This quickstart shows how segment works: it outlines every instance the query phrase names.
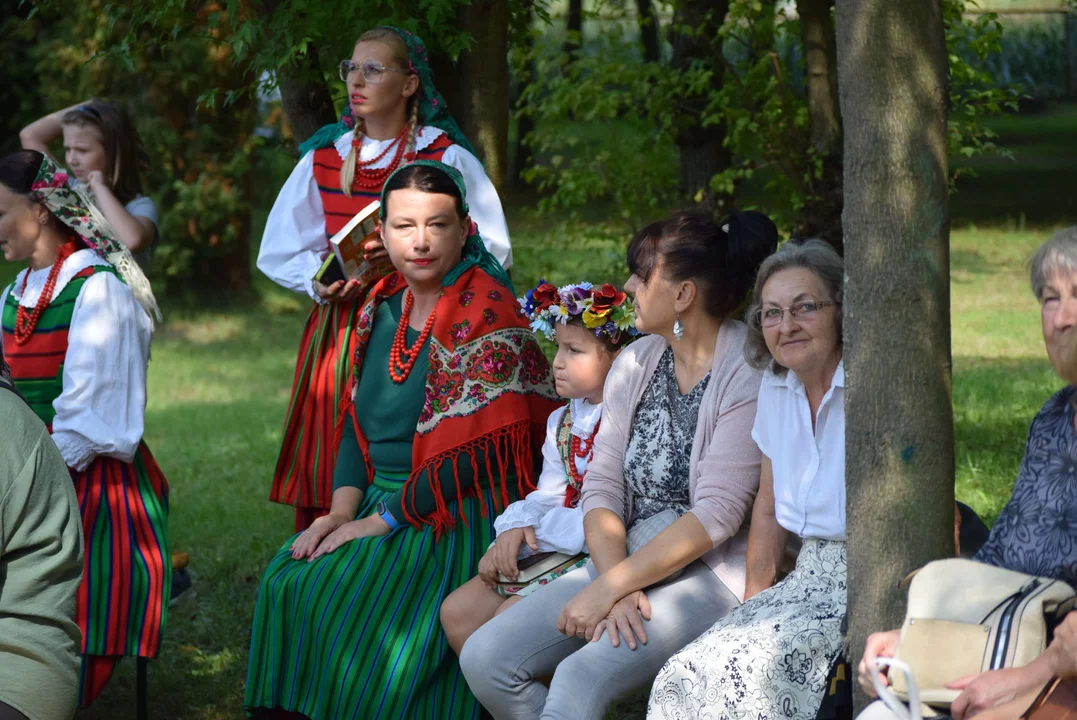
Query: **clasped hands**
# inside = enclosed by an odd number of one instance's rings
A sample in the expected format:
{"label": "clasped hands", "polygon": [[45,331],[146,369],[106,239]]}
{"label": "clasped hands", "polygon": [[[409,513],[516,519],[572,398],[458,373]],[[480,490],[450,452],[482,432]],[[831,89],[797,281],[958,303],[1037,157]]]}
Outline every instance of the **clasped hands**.
{"label": "clasped hands", "polygon": [[378,515],[370,515],[359,519],[348,521],[341,517],[330,514],[319,518],[305,531],[297,536],[293,542],[291,548],[292,559],[299,560],[306,558],[309,562],[317,559],[323,555],[330,553],[349,541],[361,538],[388,535],[391,529]]}
{"label": "clasped hands", "polygon": [[622,597],[612,586],[607,575],[601,575],[566,604],[557,622],[558,632],[595,643],[608,631],[612,647],[619,647],[622,637],[631,650],[635,650],[638,644],[647,644],[647,637],[643,622],[651,619],[651,606],[645,594],[640,590],[634,591]]}

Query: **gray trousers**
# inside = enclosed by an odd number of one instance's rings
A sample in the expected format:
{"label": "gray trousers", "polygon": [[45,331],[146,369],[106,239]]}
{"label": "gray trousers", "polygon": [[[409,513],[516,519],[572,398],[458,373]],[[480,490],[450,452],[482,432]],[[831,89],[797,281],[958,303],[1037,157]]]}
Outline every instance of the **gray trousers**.
{"label": "gray trousers", "polygon": [[[555,580],[484,625],[464,644],[459,663],[470,687],[481,703],[496,719],[601,720],[610,702],[638,687],[648,687],[666,661],[740,603],[705,563],[696,560],[673,582],[645,590],[652,608],[652,620],[644,622],[648,643],[632,651],[624,641],[615,649],[606,633],[596,644],[560,634],[555,625],[565,604],[597,577],[592,563]],[[549,689],[539,680],[552,675]]]}

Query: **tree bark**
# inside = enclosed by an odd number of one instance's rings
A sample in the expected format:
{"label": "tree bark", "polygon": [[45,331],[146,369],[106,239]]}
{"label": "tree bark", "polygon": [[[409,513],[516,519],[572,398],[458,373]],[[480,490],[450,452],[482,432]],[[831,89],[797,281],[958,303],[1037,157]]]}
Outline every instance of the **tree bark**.
{"label": "tree bark", "polygon": [[432,65],[440,91],[446,99],[451,112],[484,164],[487,174],[500,193],[504,191],[508,177],[508,129],[510,104],[508,54],[509,0],[476,0],[460,9],[458,18],[459,26],[474,38],[469,50],[464,52],[455,63],[443,54],[435,54],[432,58]]}
{"label": "tree bark", "polygon": [[810,125],[810,142],[822,161],[822,177],[815,179],[801,215],[797,234],[804,237],[816,237],[827,240],[842,252],[841,214],[842,210],[842,132],[840,111],[838,105],[836,46],[834,27],[830,14],[834,0],[797,0],[797,8],[801,29],[804,59],[807,101]]}
{"label": "tree bark", "polygon": [[906,597],[895,586],[907,573],[938,557],[952,556],[954,545],[954,465],[951,378],[947,171],[948,67],[940,0],[837,0],[837,48],[841,114],[844,123],[845,199],[843,218],[846,251],[844,308],[848,568],[850,665],[857,667],[867,634],[900,626]]}
{"label": "tree bark", "polygon": [[[716,174],[730,166],[731,154],[723,145],[726,129],[724,124],[703,128],[698,121],[708,102],[707,92],[694,94],[684,99],[685,110],[680,115],[676,141],[680,152],[680,171],[682,191],[698,202],[699,209],[719,218],[727,212],[732,198],[715,194],[710,187],[710,181]],[[672,54],[672,67],[682,69],[697,61],[705,63],[713,69],[712,84],[714,90],[719,90],[724,77],[721,62],[722,45],[718,32],[729,9],[729,0],[686,0],[676,10],[671,34]],[[688,35],[676,31],[680,27],[690,28]]]}
{"label": "tree bark", "polygon": [[282,109],[289,123],[296,148],[323,126],[337,121],[337,119],[329,88],[319,70],[319,59],[316,51],[310,50],[304,59],[303,66],[286,73],[282,73],[279,80]]}
{"label": "tree bark", "polygon": [[564,48],[565,55],[570,59],[575,59],[582,40],[583,4],[582,0],[569,0],[566,23],[566,36]]}
{"label": "tree bark", "polygon": [[660,22],[655,12],[652,0],[636,0],[637,10],[637,17],[644,54],[644,61],[655,63],[660,62]]}

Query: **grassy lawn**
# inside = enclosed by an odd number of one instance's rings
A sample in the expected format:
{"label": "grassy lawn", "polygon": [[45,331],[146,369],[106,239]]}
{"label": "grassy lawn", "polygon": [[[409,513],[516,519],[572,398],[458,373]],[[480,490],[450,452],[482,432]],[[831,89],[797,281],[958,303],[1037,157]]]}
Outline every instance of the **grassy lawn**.
{"label": "grassy lawn", "polygon": [[[151,718],[211,720],[240,717],[251,618],[260,574],[272,552],[292,533],[292,511],[266,501],[291,382],[297,344],[308,304],[260,279],[261,306],[239,311],[172,311],[156,337],[150,368],[146,439],[171,483],[170,535],[174,549],[190,552],[195,587],[170,614],[162,657],[150,666]],[[1027,288],[1025,261],[1056,224],[1077,222],[1072,168],[1064,183],[1061,165],[1077,146],[1077,109],[1030,121],[1007,118],[998,123],[1005,143],[1012,136],[1019,162],[996,160],[979,162],[979,177],[964,181],[954,202],[955,228],[952,234],[953,375],[958,496],[992,522],[1010,493],[1030,419],[1061,382],[1051,373],[1040,339],[1037,307]],[[533,284],[542,275],[557,283],[582,278],[623,282],[623,234],[595,224],[558,231],[523,219],[513,222],[517,288]],[[95,707],[79,716],[86,719],[134,717],[134,663],[126,660]],[[642,717],[638,700],[611,712],[615,717]],[[1044,124],[1053,125],[1057,144],[1048,144],[1041,133]],[[17,268],[0,265],[0,283],[5,283]]]}

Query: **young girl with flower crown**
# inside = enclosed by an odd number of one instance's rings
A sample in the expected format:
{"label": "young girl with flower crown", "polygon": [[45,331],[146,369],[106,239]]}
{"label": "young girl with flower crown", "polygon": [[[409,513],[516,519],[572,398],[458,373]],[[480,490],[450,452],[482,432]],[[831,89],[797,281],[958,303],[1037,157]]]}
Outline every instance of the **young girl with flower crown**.
{"label": "young girl with flower crown", "polygon": [[520,301],[533,330],[558,344],[553,366],[557,394],[570,402],[549,415],[543,451],[543,466],[536,490],[509,506],[495,521],[496,539],[478,565],[478,575],[451,594],[441,606],[441,621],[450,644],[458,655],[468,637],[487,621],[558,576],[583,565],[587,558],[536,580],[512,593],[498,586],[499,576],[518,578],[518,560],[537,552],[557,552],[575,556],[586,551],[582,513],[578,505],[580,491],[600,422],[605,378],[620,349],[637,335],[632,304],[623,293],[608,284],[598,288],[587,282],[559,288],[542,281]]}

